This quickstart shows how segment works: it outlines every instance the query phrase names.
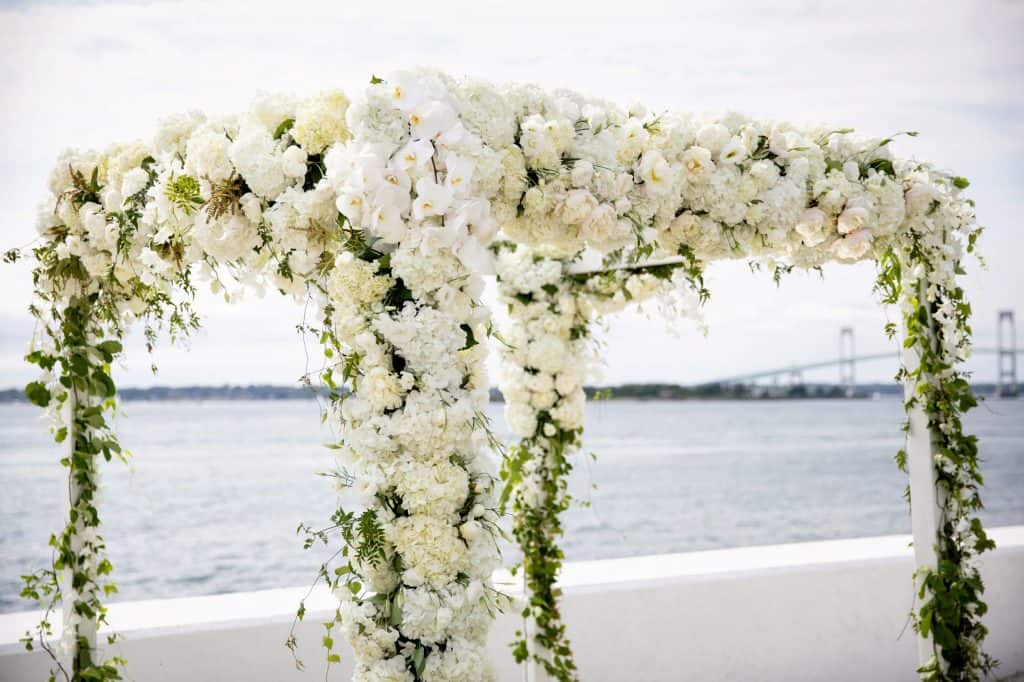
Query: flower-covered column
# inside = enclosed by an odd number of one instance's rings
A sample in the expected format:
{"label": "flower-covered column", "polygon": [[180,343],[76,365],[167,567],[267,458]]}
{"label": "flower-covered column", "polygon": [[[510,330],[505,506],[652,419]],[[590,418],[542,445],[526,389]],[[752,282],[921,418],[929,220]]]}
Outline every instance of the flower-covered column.
{"label": "flower-covered column", "polygon": [[[103,328],[92,316],[95,293],[82,293],[71,287],[59,309],[54,310],[44,336],[28,356],[44,370],[43,380],[30,383],[25,391],[32,402],[47,408],[52,417],[55,441],[67,443],[67,454],[61,461],[67,469],[67,521],[63,530],[51,538],[53,557],[52,567],[26,576],[22,595],[41,601],[45,606],[45,615],[33,633],[27,633],[24,641],[29,648],[38,645],[52,655],[56,667],[51,673],[56,680],[121,680],[119,657],[104,660],[97,644],[97,631],[106,621],[106,609],[101,599],[117,589],[107,579],[112,568],[105,556],[106,548],[99,531],[99,462],[120,455],[120,449],[104,415],[113,409],[114,385],[110,377],[110,362],[121,349],[119,341],[103,339]],[[61,636],[55,652],[46,640],[53,633],[50,618],[58,602],[62,605]]]}
{"label": "flower-covered column", "polygon": [[970,308],[957,281],[965,252],[973,251],[978,232],[970,206],[957,198],[966,181],[960,178],[945,178],[923,170],[905,174],[908,231],[898,250],[881,260],[880,288],[888,294],[887,301],[901,304],[906,362],[899,373],[906,387],[908,444],[896,457],[902,469],[909,472],[916,561],[917,608],[913,623],[922,640],[920,675],[927,680],[980,680],[993,666],[993,661],[981,648],[987,629],[980,621],[986,611],[978,556],[993,546],[976,515],[981,508],[977,438],[964,432],[962,415],[977,404],[966,374],[958,367],[970,354]]}
{"label": "flower-covered column", "polygon": [[558,543],[563,532],[560,516],[572,502],[566,483],[573,467],[572,456],[580,448],[584,419],[585,394],[583,388],[587,352],[588,316],[584,308],[586,301],[573,294],[572,280],[564,276],[564,261],[538,257],[525,247],[502,251],[497,262],[501,303],[508,307],[511,323],[502,331],[504,368],[500,384],[506,403],[506,417],[510,430],[522,439],[510,449],[501,471],[506,487],[502,498],[514,514],[514,535],[523,553],[522,565],[525,587],[525,626],[513,648],[517,661],[540,665],[547,674],[558,680],[577,680],[577,672],[558,605],[559,590],[555,585],[565,557]]}
{"label": "flower-covered column", "polygon": [[349,487],[347,498],[358,509],[340,508],[335,518],[347,543],[346,562],[337,572],[341,628],[356,653],[356,680],[488,680],[493,676],[484,652],[489,625],[497,605],[490,577],[497,564],[493,468],[483,451],[486,445],[485,414],[488,395],[485,361],[486,310],[477,302],[482,285],[448,252],[424,252],[421,242],[411,239],[387,256],[368,248],[338,257],[328,284],[335,347],[344,354],[344,376],[353,389],[340,405],[342,442],[336,455]]}
{"label": "flower-covered column", "polygon": [[339,400],[341,440],[336,453],[346,498],[333,519],[345,542],[344,563],[335,570],[334,586],[341,601],[337,622],[356,654],[355,681],[481,682],[495,677],[485,650],[489,627],[501,603],[490,579],[498,563],[495,469],[486,449],[490,438],[485,411],[490,397],[486,368],[489,311],[479,303],[484,281],[465,264],[492,231],[487,202],[474,199],[475,154],[480,154],[479,142],[462,128],[453,109],[417,88],[416,82],[388,87],[378,80],[368,89],[368,100],[349,114],[359,140],[332,149],[325,158],[327,176],[336,191],[342,253],[335,261],[327,283],[327,344],[352,392]]}
{"label": "flower-covered column", "polygon": [[[26,359],[41,370],[41,377],[25,386],[28,401],[47,410],[54,439],[68,449],[60,461],[67,470],[65,528],[51,536],[52,560],[48,567],[24,576],[22,596],[39,602],[44,614],[39,623],[22,640],[27,649],[40,648],[52,658],[51,678],[68,681],[121,679],[123,660],[116,656],[107,657],[97,644],[97,631],[107,622],[103,599],[117,589],[109,577],[112,569],[100,531],[99,464],[123,454],[107,420],[115,405],[115,386],[111,376],[111,361],[123,350],[120,341],[126,299],[131,297],[113,277],[97,277],[94,268],[110,268],[110,253],[98,253],[100,239],[95,234],[107,230],[106,216],[99,203],[109,187],[118,184],[118,162],[124,159],[113,152],[105,155],[66,153],[51,178],[51,198],[40,210],[38,227],[41,239],[31,250],[37,264],[33,271],[34,297],[30,310],[37,320],[37,330]],[[54,613],[62,610],[60,640],[54,645]],[[146,190],[150,176],[141,168],[139,190]],[[11,262],[21,257],[18,250],[4,255]],[[139,164],[135,148],[124,153]],[[116,637],[107,635],[107,645]]]}

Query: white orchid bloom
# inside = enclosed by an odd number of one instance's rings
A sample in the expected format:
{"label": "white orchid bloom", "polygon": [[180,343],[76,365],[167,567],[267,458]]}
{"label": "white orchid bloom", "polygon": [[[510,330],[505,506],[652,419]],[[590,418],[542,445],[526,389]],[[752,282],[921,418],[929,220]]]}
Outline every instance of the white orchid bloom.
{"label": "white orchid bloom", "polygon": [[459,143],[465,136],[467,132],[461,121],[457,120],[454,124],[442,132],[436,139],[436,144],[438,149],[448,149],[453,147]]}
{"label": "white orchid bloom", "polygon": [[422,104],[427,97],[427,93],[420,78],[410,72],[399,72],[389,77],[385,83],[379,85],[386,91],[388,99],[399,109],[406,112],[411,111]]}
{"label": "white orchid bloom", "polygon": [[455,111],[448,105],[437,101],[428,101],[416,107],[410,112],[409,117],[413,138],[432,140],[436,139],[453,127],[458,122],[458,117]]}
{"label": "white orchid bloom", "polygon": [[434,146],[429,140],[423,139],[418,139],[407,142],[395,155],[392,160],[393,165],[402,170],[407,171],[422,169],[429,166],[434,153]]}
{"label": "white orchid bloom", "polygon": [[412,181],[408,174],[401,170],[395,169],[386,169],[382,175],[382,181],[376,188],[372,196],[374,205],[388,205],[396,208],[401,212],[407,211],[410,204],[410,192]]}
{"label": "white orchid bloom", "polygon": [[399,209],[389,204],[381,204],[374,211],[371,217],[371,233],[387,243],[396,244],[406,237],[408,229]]}
{"label": "white orchid bloom", "polygon": [[470,192],[472,179],[475,169],[475,164],[469,159],[461,157],[454,153],[451,153],[446,156],[445,162],[447,171],[445,181],[445,186],[452,192],[453,196],[460,197],[464,197]]}
{"label": "white orchid bloom", "polygon": [[436,183],[431,178],[421,178],[416,184],[416,190],[417,196],[413,203],[412,211],[414,217],[418,220],[422,220],[427,217],[445,214],[453,199],[451,190],[444,186]]}
{"label": "white orchid bloom", "polygon": [[351,224],[359,226],[363,225],[363,219],[366,203],[365,194],[355,191],[351,191],[343,194],[339,195],[336,201],[336,206],[339,212],[346,217]]}

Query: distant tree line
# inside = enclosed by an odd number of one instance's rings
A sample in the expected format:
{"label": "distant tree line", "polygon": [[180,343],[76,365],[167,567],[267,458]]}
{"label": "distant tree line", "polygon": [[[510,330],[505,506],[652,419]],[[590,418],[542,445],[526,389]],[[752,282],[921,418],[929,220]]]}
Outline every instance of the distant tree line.
{"label": "distant tree line", "polygon": [[[713,400],[812,399],[864,398],[876,395],[899,395],[903,389],[896,383],[859,384],[853,396],[848,396],[844,387],[830,384],[756,385],[726,384],[683,385],[673,384],[651,383],[647,384],[626,384],[609,387],[585,387],[586,394],[590,400],[691,400],[696,399]],[[143,388],[121,388],[118,395],[125,401],[191,401],[214,400],[310,400],[320,392],[315,387],[260,384],[244,386],[229,385],[215,386],[159,386]],[[27,402],[23,389],[0,389],[0,403]],[[975,391],[982,395],[992,395],[995,391],[994,383],[974,384]],[[504,402],[498,388],[491,388],[490,395],[492,402]],[[1020,391],[1024,395],[1024,383]]]}

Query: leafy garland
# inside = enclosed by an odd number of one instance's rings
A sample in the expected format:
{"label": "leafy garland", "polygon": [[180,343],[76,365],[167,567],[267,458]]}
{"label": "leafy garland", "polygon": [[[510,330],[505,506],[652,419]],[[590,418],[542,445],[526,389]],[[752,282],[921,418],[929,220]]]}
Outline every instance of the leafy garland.
{"label": "leafy garland", "polygon": [[[36,299],[29,309],[38,322],[41,333],[25,360],[41,368],[43,379],[28,383],[24,392],[31,403],[49,411],[54,424],[51,430],[56,443],[68,441],[69,453],[60,463],[68,469],[69,489],[68,517],[63,529],[49,538],[53,553],[49,567],[22,576],[22,597],[40,603],[43,619],[20,640],[30,652],[37,646],[53,659],[50,680],[62,679],[67,682],[121,680],[124,659],[116,655],[102,661],[91,643],[98,628],[108,623],[102,598],[117,592],[117,586],[109,577],[114,567],[106,557],[96,500],[99,484],[98,460],[127,460],[130,454],[122,449],[107,417],[117,412],[116,387],[111,376],[111,363],[122,350],[123,325],[119,307],[127,297],[141,300],[146,338],[152,343],[161,328],[167,328],[172,338],[192,332],[199,326],[189,300],[193,292],[187,271],[174,282],[186,298],[176,299],[160,288],[147,286],[136,280],[130,292],[112,274],[98,280],[91,277],[80,258],[66,249],[70,231],[60,223],[48,231],[46,241],[31,250],[37,265],[32,273]],[[126,259],[129,236],[137,229],[145,194],[155,181],[151,157],[140,162],[148,178],[144,188],[126,200],[121,211],[109,215],[119,231],[117,258]],[[55,214],[63,204],[75,211],[97,202],[103,189],[96,165],[89,176],[69,163],[70,187],[57,197]],[[49,643],[54,634],[50,615],[63,603],[63,634],[58,648]],[[5,252],[4,261],[13,264],[23,256],[19,248]],[[119,637],[111,633],[105,640],[112,645]]]}
{"label": "leafy garland", "polygon": [[[969,354],[971,308],[955,278],[964,274],[960,253],[973,253],[982,230],[973,224],[973,214],[952,199],[968,184],[963,178],[948,178],[945,182],[946,194],[935,197],[916,221],[912,220],[906,237],[880,259],[877,287],[884,303],[902,306],[903,346],[916,352],[918,364],[902,367],[895,378],[910,385],[904,410],[924,409],[932,439],[932,453],[939,507],[938,534],[934,543],[936,566],[922,566],[916,571],[918,607],[912,615],[915,632],[932,641],[933,655],[918,671],[922,679],[935,682],[974,681],[984,678],[998,663],[981,649],[988,629],[980,622],[988,607],[982,599],[984,588],[977,561],[979,555],[995,547],[976,514],[982,507],[979,490],[983,482],[979,467],[977,436],[965,433],[961,416],[978,404],[965,372],[956,368]],[[943,213],[952,217],[945,231],[929,224]],[[900,450],[895,458],[900,470],[908,474],[906,450]],[[896,325],[886,326],[890,337],[896,336]],[[903,428],[909,430],[909,417]]]}
{"label": "leafy garland", "polygon": [[[47,372],[57,368],[63,392],[54,395],[42,382],[31,382],[25,389],[30,401],[41,407],[60,406],[69,414],[67,424],[55,430],[55,441],[60,443],[70,439],[70,454],[60,461],[69,471],[69,518],[61,533],[50,538],[53,555],[50,567],[24,576],[21,596],[44,603],[44,616],[33,632],[27,632],[22,641],[28,650],[32,650],[35,642],[53,658],[56,668],[49,673],[52,680],[59,673],[64,680],[120,680],[123,661],[118,655],[104,661],[98,660],[87,635],[106,622],[106,609],[100,598],[116,592],[116,584],[106,579],[113,567],[105,555],[105,545],[99,532],[100,520],[95,501],[98,488],[98,456],[108,461],[114,457],[126,459],[104,414],[115,410],[115,388],[110,376],[110,363],[122,347],[117,340],[98,340],[90,315],[96,295],[72,297],[60,316],[59,337],[61,341],[59,356],[34,350],[28,358]],[[65,604],[63,630],[76,645],[71,651],[55,652],[47,640],[53,635],[49,616],[60,601]],[[117,635],[109,635],[108,644],[114,644]]]}
{"label": "leafy garland", "polygon": [[[561,591],[556,585],[565,558],[559,542],[564,533],[561,516],[577,500],[568,492],[568,479],[573,469],[573,458],[583,442],[582,407],[585,400],[582,381],[570,382],[566,388],[555,380],[553,400],[543,408],[537,408],[532,431],[509,449],[502,463],[501,477],[504,483],[500,506],[513,514],[513,534],[523,554],[521,563],[513,568],[513,575],[522,569],[525,591],[522,615],[527,625],[517,631],[511,648],[516,662],[532,661],[542,666],[547,674],[562,682],[578,680],[578,673],[559,605]],[[681,260],[660,264],[629,264],[595,272],[568,274],[570,261],[528,256],[539,269],[558,274],[557,282],[507,271],[504,280],[499,260],[500,299],[508,306],[512,325],[505,334],[511,338],[522,329],[557,328],[566,351],[565,367],[584,368],[593,319],[613,301],[635,303],[659,295],[670,295],[682,285],[696,294],[702,304],[710,296],[703,282],[703,264],[685,247],[680,248]],[[537,391],[524,393],[514,380],[502,379],[502,389],[511,411],[536,408]],[[523,355],[512,345],[502,347],[503,358],[516,374],[543,375],[545,368],[522,363]],[[506,281],[513,273],[518,289]],[[518,250],[502,244],[499,249]],[[521,253],[530,253],[523,247],[517,247]]]}
{"label": "leafy garland", "polygon": [[[513,535],[522,552],[521,568],[523,573],[526,603],[522,612],[528,627],[517,631],[512,650],[515,660],[521,663],[530,658],[543,666],[548,674],[559,680],[577,680],[578,676],[558,603],[561,592],[555,585],[564,560],[564,553],[557,543],[564,533],[560,515],[571,506],[573,499],[567,488],[568,477],[574,467],[570,456],[580,448],[583,429],[577,422],[560,419],[560,409],[568,400],[582,401],[583,385],[571,386],[568,395],[559,395],[551,405],[537,414],[535,432],[510,447],[502,463],[501,476],[505,486],[501,498],[502,509],[510,509],[513,516]],[[535,292],[512,294],[520,304],[535,304],[546,307],[552,315],[571,315],[572,323],[563,340],[570,349],[567,362],[582,366],[585,360],[580,347],[589,334],[589,321],[571,294],[571,280],[564,280],[556,285],[548,285]],[[538,368],[525,366],[525,372],[540,372]],[[513,316],[519,307],[510,305]],[[559,306],[571,306],[567,311]],[[515,576],[518,566],[512,569]]]}

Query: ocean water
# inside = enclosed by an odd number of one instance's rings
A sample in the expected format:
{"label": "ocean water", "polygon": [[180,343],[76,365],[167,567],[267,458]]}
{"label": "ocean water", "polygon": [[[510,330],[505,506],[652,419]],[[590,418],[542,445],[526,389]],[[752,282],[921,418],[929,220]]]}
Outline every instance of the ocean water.
{"label": "ocean water", "polygon": [[[727,547],[910,532],[909,513],[902,496],[905,481],[891,459],[902,444],[900,400],[883,399],[757,402],[596,402],[588,406],[587,436],[571,482],[573,493],[591,504],[568,512],[564,544],[569,561]],[[317,475],[332,465],[323,443],[332,438],[313,401],[125,403],[118,428],[123,446],[135,453],[130,465],[113,462],[103,466],[103,529],[120,591],[110,601],[209,594],[309,584],[324,556],[319,549],[304,551],[295,530],[300,522],[325,525],[336,501],[328,480]],[[52,443],[37,409],[24,405],[0,404],[0,613],[29,608],[18,596],[20,575],[48,561],[47,537],[61,524],[61,499],[66,485],[58,461],[64,449]],[[1024,524],[1024,401],[988,401],[968,416],[967,425],[980,436],[986,481],[984,521],[990,525]],[[504,434],[500,404],[490,408],[498,432]]]}

